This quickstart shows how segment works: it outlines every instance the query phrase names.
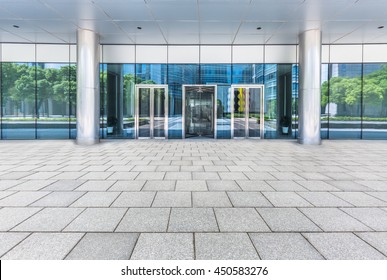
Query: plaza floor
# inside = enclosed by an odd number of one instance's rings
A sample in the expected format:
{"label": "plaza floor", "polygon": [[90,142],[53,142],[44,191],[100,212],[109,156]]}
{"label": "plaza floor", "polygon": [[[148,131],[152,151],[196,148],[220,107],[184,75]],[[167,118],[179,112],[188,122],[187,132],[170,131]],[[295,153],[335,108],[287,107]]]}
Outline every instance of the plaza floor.
{"label": "plaza floor", "polygon": [[79,146],[69,141],[0,141],[0,259],[265,259],[387,259],[387,141],[324,141],[321,146],[304,146],[292,141],[268,140],[154,140],[108,141],[95,146]]}

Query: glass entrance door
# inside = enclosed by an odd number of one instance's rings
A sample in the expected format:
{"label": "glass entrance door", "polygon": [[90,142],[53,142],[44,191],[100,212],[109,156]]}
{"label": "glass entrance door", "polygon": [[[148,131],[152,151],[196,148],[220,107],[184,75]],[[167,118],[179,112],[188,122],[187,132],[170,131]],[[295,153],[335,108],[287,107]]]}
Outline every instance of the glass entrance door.
{"label": "glass entrance door", "polygon": [[216,98],[216,86],[200,85],[183,85],[183,114],[184,118],[183,123],[183,134],[185,138],[194,137],[201,137],[216,138],[216,130],[215,126],[216,120],[216,108],[214,105]]}
{"label": "glass entrance door", "polygon": [[259,138],[263,139],[264,135],[264,94],[263,85],[235,85],[231,86],[232,110],[231,122],[232,126],[232,138]]}
{"label": "glass entrance door", "polygon": [[162,139],[167,138],[168,127],[167,126],[168,122],[167,118],[168,114],[167,105],[168,91],[167,86],[161,85],[136,85],[136,109],[136,134],[137,138],[160,138]]}

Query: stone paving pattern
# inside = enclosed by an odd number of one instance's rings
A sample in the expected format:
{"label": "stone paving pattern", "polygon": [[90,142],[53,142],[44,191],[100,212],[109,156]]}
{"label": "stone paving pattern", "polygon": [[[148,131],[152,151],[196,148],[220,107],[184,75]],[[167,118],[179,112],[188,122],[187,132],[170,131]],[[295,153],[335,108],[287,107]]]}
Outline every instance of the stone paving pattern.
{"label": "stone paving pattern", "polygon": [[387,259],[387,141],[324,141],[321,146],[302,146],[293,141],[267,140],[160,140],[104,141],[94,146],[78,146],[72,141],[0,141],[0,259],[315,259]]}

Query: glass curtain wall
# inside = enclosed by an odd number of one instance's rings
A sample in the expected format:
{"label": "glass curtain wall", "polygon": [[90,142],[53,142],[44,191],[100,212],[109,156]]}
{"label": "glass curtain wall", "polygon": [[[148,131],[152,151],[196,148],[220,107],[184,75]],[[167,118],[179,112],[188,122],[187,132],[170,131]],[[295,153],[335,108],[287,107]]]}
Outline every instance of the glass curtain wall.
{"label": "glass curtain wall", "polygon": [[321,118],[321,137],[324,139],[387,139],[387,64],[323,64],[322,69]]}
{"label": "glass curtain wall", "polygon": [[5,62],[1,64],[1,118],[2,128],[1,132],[2,139],[68,139],[72,137],[71,128],[72,128],[75,114],[75,98],[76,86],[75,65],[56,63],[17,63]]}

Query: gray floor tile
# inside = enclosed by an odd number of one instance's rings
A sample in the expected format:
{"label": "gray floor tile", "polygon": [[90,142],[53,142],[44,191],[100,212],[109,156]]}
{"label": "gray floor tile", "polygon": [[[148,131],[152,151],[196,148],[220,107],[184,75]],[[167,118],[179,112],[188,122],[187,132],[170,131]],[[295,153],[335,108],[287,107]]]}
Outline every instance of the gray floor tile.
{"label": "gray floor tile", "polygon": [[75,247],[71,252],[66,258],[72,260],[127,260],[129,259],[137,240],[139,235],[135,233],[87,233]]}
{"label": "gray floor tile", "polygon": [[28,233],[12,233],[8,232],[6,233],[0,233],[0,241],[1,239],[0,246],[0,257],[10,250],[11,249],[18,244],[23,240],[30,234]]}
{"label": "gray floor tile", "polygon": [[306,189],[297,183],[293,181],[267,181],[267,182],[271,187],[277,191],[305,191],[308,189]]}
{"label": "gray floor tile", "polygon": [[10,251],[1,258],[4,260],[60,260],[65,258],[66,256],[82,237],[84,235],[81,233],[34,233],[24,240],[17,246]]}
{"label": "gray floor tile", "polygon": [[154,199],[156,193],[154,192],[123,192],[122,194],[118,196],[118,197],[111,206],[112,207],[149,207],[151,206]]}
{"label": "gray floor tile", "polygon": [[152,205],[152,207],[190,207],[192,206],[191,201],[191,192],[158,192],[156,196]]}
{"label": "gray floor tile", "polygon": [[223,232],[266,232],[271,231],[254,208],[215,208],[216,218],[218,222],[220,231]]}
{"label": "gray floor tile", "polygon": [[376,231],[387,231],[387,212],[377,208],[342,208],[341,210],[345,212]]}
{"label": "gray floor tile", "polygon": [[27,206],[38,200],[43,197],[49,194],[49,192],[41,191],[37,192],[33,191],[21,191],[9,196],[4,198],[0,200],[0,207],[5,207],[9,206],[14,207],[20,207]]}
{"label": "gray floor tile", "polygon": [[215,232],[219,231],[215,218],[215,216],[212,208],[172,208],[171,213],[168,229],[169,232]]}
{"label": "gray floor tile", "polygon": [[272,204],[259,192],[228,192],[228,195],[234,207],[272,207]]}
{"label": "gray floor tile", "polygon": [[43,190],[48,191],[71,191],[75,189],[81,185],[85,183],[85,181],[81,180],[59,180],[44,188]]}
{"label": "gray floor tile", "polygon": [[274,189],[268,184],[264,181],[260,180],[236,180],[237,183],[243,191],[274,191]]}
{"label": "gray floor tile", "polygon": [[274,179],[283,180],[295,180],[293,181],[305,180],[304,178],[300,176],[293,172],[270,172],[270,174],[274,176],[273,179],[264,179],[267,180],[276,180]]}
{"label": "gray floor tile", "polygon": [[262,260],[318,260],[323,259],[322,255],[299,233],[251,233],[250,236]]}
{"label": "gray floor tile", "polygon": [[12,231],[27,231],[31,232],[38,231],[60,231],[62,230],[81,213],[85,209],[73,208],[46,208],[29,218],[22,223],[12,229]]}
{"label": "gray floor tile", "polygon": [[[93,172],[87,172],[86,174],[79,178],[79,179],[84,180],[104,180],[108,178],[109,177],[114,174],[116,177],[116,173],[120,173],[118,172],[97,172],[91,171]],[[118,178],[109,178],[109,180],[112,179],[120,179]],[[129,179],[127,178],[121,178],[124,179]],[[126,174],[126,172],[122,172],[125,174]]]}
{"label": "gray floor tile", "polygon": [[41,210],[43,208],[21,208],[14,207],[10,208],[4,208],[0,209],[0,231],[7,231],[14,227],[25,220]]}
{"label": "gray floor tile", "polygon": [[279,232],[290,232],[313,231],[321,231],[321,229],[304,215],[300,211],[295,208],[257,208],[258,211],[272,231]]}
{"label": "gray floor tile", "polygon": [[[222,181],[223,180],[241,180],[254,179],[256,178],[245,177],[248,176],[243,173],[245,172],[220,172],[218,173]],[[256,174],[253,172],[251,172],[251,174]],[[246,174],[248,173],[250,172],[246,172]]]}
{"label": "gray floor tile", "polygon": [[358,183],[367,187],[373,190],[378,191],[382,191],[386,192],[387,190],[387,182],[386,180],[382,181],[376,181],[369,180],[365,181],[356,181],[356,183]]}
{"label": "gray floor tile", "polygon": [[19,180],[3,180],[2,176],[1,178],[0,183],[0,190],[6,190],[21,183],[23,182]]}
{"label": "gray floor tile", "polygon": [[166,232],[167,230],[170,213],[170,208],[130,208],[127,212],[118,226],[115,232]]}
{"label": "gray floor tile", "polygon": [[52,177],[51,179],[56,180],[76,180],[80,178],[86,174],[87,174],[87,172],[79,171],[64,171],[66,172],[62,172],[57,175]]}
{"label": "gray floor tile", "polygon": [[93,180],[89,181],[88,181],[81,185],[77,188],[74,190],[79,191],[105,191],[109,189],[115,182],[113,181],[94,180]]}
{"label": "gray floor tile", "polygon": [[192,176],[193,180],[220,180],[220,178],[217,172],[213,172],[208,171],[204,172],[192,172]]}
{"label": "gray floor tile", "polygon": [[193,180],[191,181],[177,181],[176,186],[176,191],[206,191],[208,190],[207,186],[206,181],[202,180]]}
{"label": "gray floor tile", "polygon": [[152,180],[154,181],[148,181],[146,182],[144,188],[141,190],[146,191],[174,191],[175,189],[176,181],[172,180],[173,181]]}
{"label": "gray floor tile", "polygon": [[140,191],[144,186],[146,181],[128,180],[121,180],[116,182],[107,190],[110,191],[125,191],[123,192],[130,191]]}
{"label": "gray floor tile", "polygon": [[192,173],[190,172],[166,172],[164,179],[167,180],[192,180]]}
{"label": "gray floor tile", "polygon": [[258,255],[250,239],[246,233],[195,233],[195,245],[196,259],[201,260],[248,260],[259,259]]}
{"label": "gray floor tile", "polygon": [[140,173],[136,178],[136,180],[163,180],[166,172],[140,172]]}
{"label": "gray floor tile", "polygon": [[71,207],[109,207],[113,202],[120,194],[120,192],[87,192],[87,193],[77,200],[72,204],[71,203]]}
{"label": "gray floor tile", "polygon": [[331,181],[328,183],[339,189],[342,191],[350,191],[348,192],[357,191],[372,191],[372,189],[370,188],[355,182],[356,181]]}
{"label": "gray floor tile", "polygon": [[132,260],[194,260],[193,233],[142,233],[139,238],[137,242],[136,246],[131,257]]}
{"label": "gray floor tile", "polygon": [[293,192],[263,192],[263,195],[276,207],[309,207],[313,205],[310,203],[297,194]]}
{"label": "gray floor tile", "polygon": [[356,235],[369,244],[375,248],[380,252],[387,256],[387,232],[365,232],[361,233],[356,233]]}
{"label": "gray floor tile", "polygon": [[105,178],[107,178],[107,180],[133,180],[138,178],[139,172],[131,172],[133,171],[127,172],[121,171],[117,171],[115,172],[110,172],[109,176]]}
{"label": "gray floor tile", "polygon": [[85,192],[74,192],[68,191],[64,192],[60,191],[55,191],[57,192],[53,192],[31,204],[31,206],[46,207],[64,207],[68,206],[85,194]]}
{"label": "gray floor tile", "polygon": [[0,191],[0,200],[3,198],[7,197],[16,193],[16,191]]}
{"label": "gray floor tile", "polygon": [[64,231],[81,232],[113,232],[118,224],[121,220],[127,210],[126,208],[88,208],[64,229]]}
{"label": "gray floor tile", "polygon": [[387,259],[383,255],[366,243],[351,233],[304,233],[304,235],[308,240],[326,259],[335,260],[356,260]]}
{"label": "gray floor tile", "polygon": [[358,207],[377,206],[387,206],[387,202],[378,199],[362,192],[335,192],[334,195]]}
{"label": "gray floor tile", "polygon": [[193,192],[192,195],[193,203],[193,207],[232,207],[232,205],[226,193],[224,192]]}
{"label": "gray floor tile", "polygon": [[231,180],[208,180],[207,182],[208,190],[211,191],[239,191],[241,190],[237,183],[235,181]]}
{"label": "gray floor tile", "polygon": [[325,231],[367,231],[371,229],[357,220],[340,210],[336,208],[301,208],[300,211],[304,213],[308,217],[322,229]]}
{"label": "gray floor tile", "polygon": [[383,201],[387,202],[387,190],[386,192],[379,191],[375,192],[367,192],[365,193],[376,198]]}
{"label": "gray floor tile", "polygon": [[340,189],[335,187],[328,183],[331,181],[308,180],[309,181],[296,181],[296,183],[297,183],[305,188],[310,191],[340,191]]}
{"label": "gray floor tile", "polygon": [[353,205],[347,202],[328,192],[297,192],[298,194],[299,195],[308,201],[313,205],[319,207],[349,207],[353,206]]}

